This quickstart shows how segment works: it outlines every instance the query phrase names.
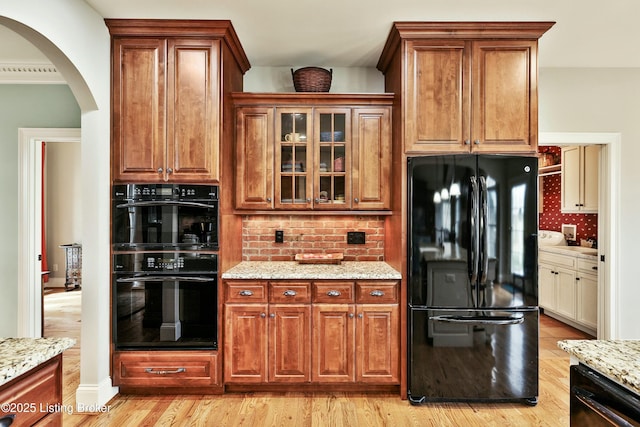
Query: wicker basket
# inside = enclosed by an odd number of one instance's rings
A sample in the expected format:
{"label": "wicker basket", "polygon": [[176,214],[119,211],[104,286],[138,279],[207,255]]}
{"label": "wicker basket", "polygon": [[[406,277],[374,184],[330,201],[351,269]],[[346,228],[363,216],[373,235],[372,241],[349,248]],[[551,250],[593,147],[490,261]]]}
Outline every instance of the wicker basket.
{"label": "wicker basket", "polygon": [[295,71],[291,69],[295,91],[298,92],[329,92],[331,84],[332,74],[332,69],[328,70],[317,67],[304,67]]}

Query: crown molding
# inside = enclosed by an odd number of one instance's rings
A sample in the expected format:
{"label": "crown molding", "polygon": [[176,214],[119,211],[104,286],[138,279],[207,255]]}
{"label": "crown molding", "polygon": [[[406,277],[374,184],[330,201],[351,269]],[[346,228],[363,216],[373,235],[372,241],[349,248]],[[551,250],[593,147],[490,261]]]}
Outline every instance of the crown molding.
{"label": "crown molding", "polygon": [[58,71],[54,65],[50,63],[4,63],[0,62],[0,84],[65,84],[67,83],[63,77]]}

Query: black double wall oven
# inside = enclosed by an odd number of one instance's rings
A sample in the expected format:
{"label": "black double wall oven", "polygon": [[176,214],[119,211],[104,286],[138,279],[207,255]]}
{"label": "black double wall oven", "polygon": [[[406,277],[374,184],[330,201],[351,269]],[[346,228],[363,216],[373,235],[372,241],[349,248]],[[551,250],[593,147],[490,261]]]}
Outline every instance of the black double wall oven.
{"label": "black double wall oven", "polygon": [[208,185],[161,184],[125,184],[113,186],[112,193],[112,288],[112,326],[114,343],[117,350],[146,349],[217,349],[218,315],[217,311],[218,241],[218,187]]}

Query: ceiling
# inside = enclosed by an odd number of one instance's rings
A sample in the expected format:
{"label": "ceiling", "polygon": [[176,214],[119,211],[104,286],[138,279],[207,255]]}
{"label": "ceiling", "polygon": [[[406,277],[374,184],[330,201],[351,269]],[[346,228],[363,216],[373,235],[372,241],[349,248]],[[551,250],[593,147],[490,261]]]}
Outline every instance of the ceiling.
{"label": "ceiling", "polygon": [[[635,22],[640,13],[640,2],[636,0],[613,0],[606,2],[599,0],[327,0],[320,1],[299,0],[84,0],[102,16],[109,18],[230,19],[253,67],[290,67],[310,65],[338,67],[375,67],[393,21],[553,21],[557,23],[540,40],[539,67],[640,67],[640,55],[631,53],[637,52],[636,40],[640,40],[640,26]],[[0,62],[39,62],[47,60],[39,51],[6,28],[0,26]]]}

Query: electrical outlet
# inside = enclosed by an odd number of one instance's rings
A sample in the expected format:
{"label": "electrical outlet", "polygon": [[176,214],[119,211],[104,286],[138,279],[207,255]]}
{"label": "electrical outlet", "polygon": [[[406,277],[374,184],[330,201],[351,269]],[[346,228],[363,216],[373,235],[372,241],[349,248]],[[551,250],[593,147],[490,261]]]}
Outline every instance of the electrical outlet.
{"label": "electrical outlet", "polygon": [[275,243],[283,243],[284,239],[284,234],[283,230],[276,230],[275,233]]}
{"label": "electrical outlet", "polygon": [[365,244],[365,232],[347,232],[347,243],[350,244]]}

